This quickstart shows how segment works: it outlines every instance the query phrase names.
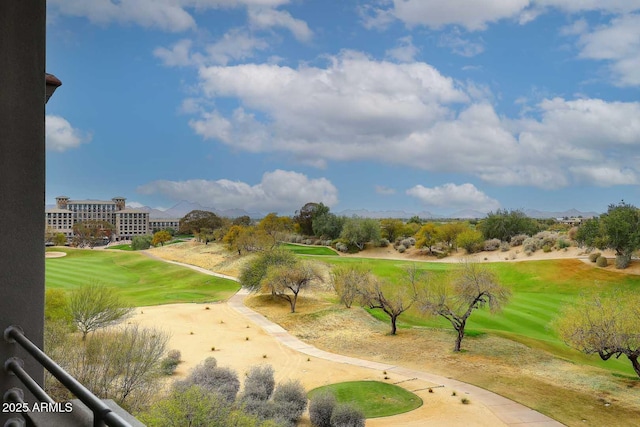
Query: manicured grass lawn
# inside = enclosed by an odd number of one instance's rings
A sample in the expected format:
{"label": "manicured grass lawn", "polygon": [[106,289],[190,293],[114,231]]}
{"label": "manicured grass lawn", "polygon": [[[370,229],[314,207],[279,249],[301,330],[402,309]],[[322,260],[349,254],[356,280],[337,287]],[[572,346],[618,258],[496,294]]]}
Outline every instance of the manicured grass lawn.
{"label": "manicured grass lawn", "polygon": [[312,255],[331,256],[335,256],[338,254],[334,250],[328,247],[318,247],[302,245],[293,244],[285,243],[278,245],[282,248],[287,249],[297,254],[304,255]]}
{"label": "manicured grass lawn", "polygon": [[133,250],[130,244],[123,244],[119,245],[113,245],[108,247],[107,249],[111,250],[112,249],[118,250],[131,251]]}
{"label": "manicured grass lawn", "polygon": [[[471,316],[467,324],[467,338],[490,332],[532,347],[544,349],[559,357],[634,376],[630,362],[624,357],[603,361],[597,356],[587,356],[566,346],[555,333],[553,323],[565,305],[569,304],[583,293],[589,294],[617,289],[637,292],[640,288],[640,276],[599,269],[575,259],[563,259],[506,263],[486,263],[487,267],[493,269],[499,277],[500,282],[512,290],[512,298],[501,313],[493,315],[487,310],[476,310]],[[362,264],[379,276],[400,284],[403,277],[403,267],[412,264],[406,261],[337,257],[327,257],[322,260],[332,265],[345,264]],[[425,317],[415,307],[399,317],[399,327],[453,328],[444,318]],[[446,272],[456,267],[453,263],[417,263],[418,267],[432,273],[432,280],[443,280]],[[378,310],[372,310],[371,315],[388,324],[388,317]],[[463,349],[468,343],[463,341]]]}
{"label": "manicured grass lawn", "polygon": [[317,388],[308,393],[309,398],[312,398],[314,394],[324,391],[329,391],[334,395],[339,403],[351,403],[355,405],[363,411],[366,418],[372,418],[389,416],[407,412],[422,406],[423,402],[421,398],[414,394],[398,386],[376,381],[355,381],[333,384]]}
{"label": "manicured grass lawn", "polygon": [[96,250],[63,249],[58,248],[54,250],[67,252],[67,256],[60,258],[50,258],[46,260],[46,287],[66,290],[70,291],[80,286],[96,281],[116,289],[131,304],[136,306],[153,305],[182,302],[207,302],[225,300],[235,293],[240,288],[236,282],[199,273],[190,269],[151,259],[143,254],[132,252]]}

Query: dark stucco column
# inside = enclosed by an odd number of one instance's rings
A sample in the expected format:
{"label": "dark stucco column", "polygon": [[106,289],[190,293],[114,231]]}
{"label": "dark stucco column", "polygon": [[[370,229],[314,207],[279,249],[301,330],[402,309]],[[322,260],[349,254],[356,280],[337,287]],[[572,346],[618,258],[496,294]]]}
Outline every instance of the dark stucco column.
{"label": "dark stucco column", "polygon": [[[0,334],[10,325],[19,325],[33,342],[42,348],[43,338],[44,289],[44,197],[45,185],[44,122],[45,94],[45,45],[46,13],[45,0],[1,0],[0,5]],[[15,377],[6,373],[3,366],[6,359],[15,355],[25,360],[25,369],[42,385],[44,370],[15,345],[0,338],[0,397],[8,389],[15,386],[21,387]],[[0,426],[12,415],[0,413]],[[25,390],[25,400],[31,403],[36,400]]]}

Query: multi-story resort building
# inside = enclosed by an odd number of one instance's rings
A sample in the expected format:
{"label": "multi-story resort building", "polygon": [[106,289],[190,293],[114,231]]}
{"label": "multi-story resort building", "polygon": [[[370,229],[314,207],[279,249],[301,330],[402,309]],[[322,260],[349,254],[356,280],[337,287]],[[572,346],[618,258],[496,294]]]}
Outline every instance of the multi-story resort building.
{"label": "multi-story resort building", "polygon": [[126,208],[126,199],[122,197],[115,197],[111,201],[89,200],[71,200],[65,196],[58,196],[56,200],[56,207],[45,211],[46,226],[54,233],[62,233],[69,239],[73,238],[73,225],[83,221],[92,220],[105,221],[114,226],[113,240],[129,240],[135,236],[146,235],[162,229],[172,228],[177,231],[179,227],[179,219],[150,219],[148,211]]}

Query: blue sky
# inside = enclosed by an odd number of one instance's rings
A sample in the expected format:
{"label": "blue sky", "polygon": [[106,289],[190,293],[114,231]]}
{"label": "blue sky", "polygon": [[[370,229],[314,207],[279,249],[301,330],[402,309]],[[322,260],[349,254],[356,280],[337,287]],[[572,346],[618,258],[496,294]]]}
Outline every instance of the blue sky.
{"label": "blue sky", "polygon": [[426,211],[445,215],[465,208],[487,212],[498,208],[519,209],[605,211],[608,204],[623,200],[640,206],[640,0],[138,0],[48,0],[47,70],[64,82],[47,105],[47,204],[58,196],[103,199],[124,195],[130,204],[166,208],[185,200],[220,209],[240,208],[252,212],[291,213],[309,201],[323,202],[337,212],[347,209]]}

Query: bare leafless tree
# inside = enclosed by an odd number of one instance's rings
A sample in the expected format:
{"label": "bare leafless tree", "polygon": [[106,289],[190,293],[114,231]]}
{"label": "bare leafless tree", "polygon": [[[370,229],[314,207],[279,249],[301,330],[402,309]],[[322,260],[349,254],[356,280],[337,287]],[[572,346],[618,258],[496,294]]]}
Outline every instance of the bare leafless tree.
{"label": "bare leafless tree", "polygon": [[476,263],[465,261],[459,269],[450,280],[439,281],[431,280],[420,294],[420,309],[426,313],[443,317],[449,321],[457,332],[454,351],[460,351],[462,341],[464,337],[467,320],[476,309],[486,306],[493,312],[499,311],[510,298],[510,290],[500,285],[495,274],[487,268]]}

